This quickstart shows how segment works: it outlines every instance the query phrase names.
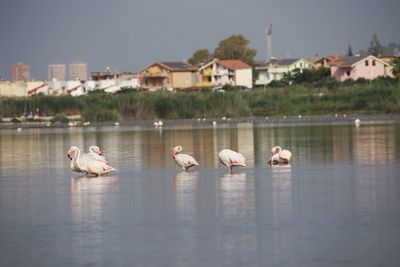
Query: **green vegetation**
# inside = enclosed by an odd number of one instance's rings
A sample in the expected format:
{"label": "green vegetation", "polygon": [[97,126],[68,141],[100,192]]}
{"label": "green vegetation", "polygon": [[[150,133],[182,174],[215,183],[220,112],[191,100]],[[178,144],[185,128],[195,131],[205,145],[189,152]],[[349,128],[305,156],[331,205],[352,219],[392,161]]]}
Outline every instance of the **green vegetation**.
{"label": "green vegetation", "polygon": [[243,35],[239,34],[234,34],[229,37],[225,39],[220,41],[218,45],[215,49],[213,53],[206,49],[200,49],[194,52],[192,56],[188,61],[190,64],[199,66],[199,65],[208,63],[212,58],[217,58],[221,60],[228,59],[238,59],[251,65],[253,62],[257,52],[256,50],[249,47],[250,41],[246,39]]}
{"label": "green vegetation", "polygon": [[213,53],[211,52],[207,49],[200,49],[196,51],[195,51],[192,56],[188,61],[191,65],[198,66],[202,65],[200,64],[205,64],[212,60],[213,58]]}
{"label": "green vegetation", "polygon": [[396,57],[392,62],[391,64],[392,66],[392,73],[394,76],[394,77],[398,79],[399,85],[399,89],[400,87],[400,57]]}
{"label": "green vegetation", "polygon": [[383,50],[382,46],[379,41],[376,33],[373,33],[372,39],[371,40],[370,45],[368,49],[368,54],[376,56],[380,56],[382,54]]}
{"label": "green vegetation", "polygon": [[197,92],[190,91],[168,92],[163,91],[153,92],[126,91],[114,94],[107,94],[103,92],[96,92],[82,97],[58,96],[41,96],[21,98],[0,99],[0,114],[4,117],[19,117],[24,113],[39,109],[42,115],[53,116],[57,115],[53,121],[66,121],[63,115],[82,115],[82,121],[100,122],[101,121],[161,119],[173,119],[194,118],[263,116],[286,115],[320,115],[338,113],[379,114],[400,112],[400,91],[394,79],[377,79],[371,83],[364,80],[341,83],[330,83],[330,87],[318,87],[313,82],[280,87],[255,88],[251,90],[245,90],[227,86],[223,92],[212,92],[208,90]]}

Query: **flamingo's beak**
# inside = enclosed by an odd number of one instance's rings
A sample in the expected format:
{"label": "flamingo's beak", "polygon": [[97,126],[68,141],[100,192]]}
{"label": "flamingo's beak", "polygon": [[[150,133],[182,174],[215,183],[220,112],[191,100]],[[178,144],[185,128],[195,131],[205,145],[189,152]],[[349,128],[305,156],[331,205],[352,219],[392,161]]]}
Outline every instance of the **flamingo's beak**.
{"label": "flamingo's beak", "polygon": [[174,160],[175,158],[175,152],[172,152],[171,155]]}
{"label": "flamingo's beak", "polygon": [[69,153],[67,153],[67,157],[72,160],[71,155],[70,157]]}

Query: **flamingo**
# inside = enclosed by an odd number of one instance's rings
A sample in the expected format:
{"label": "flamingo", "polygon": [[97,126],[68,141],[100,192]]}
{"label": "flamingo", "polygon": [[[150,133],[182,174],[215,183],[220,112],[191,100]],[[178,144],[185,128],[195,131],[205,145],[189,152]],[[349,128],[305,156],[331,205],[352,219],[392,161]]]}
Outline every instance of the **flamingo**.
{"label": "flamingo", "polygon": [[71,146],[73,147],[70,147],[67,153],[68,158],[71,160],[70,167],[72,171],[79,172],[85,172],[84,167],[84,163],[81,158],[81,154],[80,149],[75,146]]}
{"label": "flamingo", "polygon": [[218,157],[219,155],[220,162],[224,165],[228,167],[228,173],[231,174],[232,174],[232,168],[235,166],[241,166],[246,167],[245,161],[246,161],[245,157],[241,154],[232,150],[228,149],[224,149],[220,151]]}
{"label": "flamingo", "polygon": [[90,157],[92,159],[99,160],[107,163],[107,162],[100,149],[98,146],[94,146],[94,145],[89,147],[89,153],[86,154],[86,156]]}
{"label": "flamingo", "polygon": [[271,149],[271,156],[267,163],[271,165],[280,163],[287,164],[289,163],[292,156],[292,153],[288,150],[281,150],[283,149],[279,146],[276,146]]}
{"label": "flamingo", "polygon": [[[97,146],[90,146],[89,149],[89,153],[85,154],[85,153],[80,154],[79,160],[80,160],[81,165],[85,163],[86,158],[84,157],[88,157],[104,161],[106,162],[105,158],[101,156],[101,151],[99,147]],[[79,172],[84,172],[84,170],[80,169],[77,164],[77,158],[74,160],[73,161],[72,152],[76,150],[75,149],[76,147],[71,147],[67,154],[68,158],[72,159],[71,160],[70,166],[72,171]]]}
{"label": "flamingo", "polygon": [[183,150],[182,146],[176,146],[175,148],[174,146],[172,153],[172,157],[181,168],[186,171],[191,167],[194,166],[199,166],[199,164],[191,155],[185,154],[181,154],[182,150]]}
{"label": "flamingo", "polygon": [[116,171],[116,169],[109,164],[104,158],[96,154],[91,153],[85,154],[81,154],[80,149],[75,146],[71,146],[67,154],[70,159],[72,159],[71,164],[71,170],[79,172],[84,172],[87,174],[92,174],[96,176],[106,174],[112,171]]}

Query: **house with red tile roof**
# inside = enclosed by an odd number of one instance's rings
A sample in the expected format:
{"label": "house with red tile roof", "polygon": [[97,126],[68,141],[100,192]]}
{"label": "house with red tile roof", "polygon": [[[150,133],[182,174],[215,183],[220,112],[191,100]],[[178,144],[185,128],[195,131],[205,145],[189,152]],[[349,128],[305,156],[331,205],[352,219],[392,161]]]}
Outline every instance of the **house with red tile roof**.
{"label": "house with red tile roof", "polygon": [[365,55],[363,56],[348,56],[342,57],[330,63],[331,75],[333,77],[338,81],[343,81],[349,79],[356,80],[360,78],[371,80],[381,76],[386,77],[387,75],[387,69],[390,67],[388,63],[372,55]]}
{"label": "house with red tile roof", "polygon": [[243,86],[248,88],[252,88],[252,67],[246,63],[240,60],[223,60],[215,59],[210,62],[206,64],[199,68],[198,75],[198,81],[197,86],[221,86],[226,85],[239,86]]}
{"label": "house with red tile roof", "polygon": [[345,56],[347,55],[337,54],[334,54],[330,55],[324,56],[314,62],[314,67],[317,68],[322,67],[326,68],[330,68],[330,65],[333,61],[338,60],[341,58],[347,57]]}
{"label": "house with red tile roof", "polygon": [[177,62],[156,62],[147,67],[140,71],[140,75],[141,87],[145,89],[155,90],[162,89],[166,89],[170,90],[175,89],[181,89],[193,87],[195,85],[196,79],[197,68],[187,63],[178,61]]}

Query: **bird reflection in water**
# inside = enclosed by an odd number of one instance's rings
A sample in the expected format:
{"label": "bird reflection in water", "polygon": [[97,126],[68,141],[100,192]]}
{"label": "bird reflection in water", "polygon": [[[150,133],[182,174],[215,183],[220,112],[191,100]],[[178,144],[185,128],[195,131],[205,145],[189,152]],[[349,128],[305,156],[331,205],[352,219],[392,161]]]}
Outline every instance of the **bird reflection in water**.
{"label": "bird reflection in water", "polygon": [[290,164],[274,164],[276,165],[271,165],[272,169],[272,177],[274,178],[278,178],[286,180],[291,181],[291,176],[292,168]]}
{"label": "bird reflection in water", "polygon": [[117,177],[113,176],[104,176],[94,177],[80,176],[78,177],[72,177],[71,180],[71,193],[74,194],[85,192],[102,193],[107,191],[111,191],[114,188],[117,181]]}
{"label": "bird reflection in water", "polygon": [[117,181],[117,177],[111,176],[104,176],[89,178],[84,176],[84,177],[71,178],[70,189],[70,204],[72,221],[78,223],[84,224],[101,220],[104,214],[104,209],[110,205],[112,196],[109,192],[113,191]]}
{"label": "bird reflection in water", "polygon": [[195,211],[196,201],[196,195],[198,176],[198,172],[193,172],[183,171],[176,174],[173,178],[175,188],[176,202],[176,208],[177,214],[179,219],[185,221],[194,221],[196,213]]}
{"label": "bird reflection in water", "polygon": [[81,259],[83,250],[87,248],[87,244],[92,244],[92,252],[89,256],[85,255],[85,260],[92,262],[96,265],[102,265],[98,262],[98,257],[103,251],[103,246],[108,240],[105,234],[108,229],[106,228],[108,224],[103,223],[107,220],[113,220],[110,218],[115,218],[116,205],[115,194],[109,192],[114,191],[117,184],[117,177],[113,176],[102,176],[90,178],[85,176],[81,177],[71,178],[70,187],[70,212],[71,220],[74,230],[71,237],[73,245],[72,252],[72,256],[76,259]]}
{"label": "bird reflection in water", "polygon": [[272,177],[271,181],[272,199],[271,203],[273,212],[274,218],[284,218],[287,220],[291,220],[293,215],[293,200],[292,193],[293,189],[292,180],[292,169],[290,164],[279,164],[275,165],[272,165]]}
{"label": "bird reflection in water", "polygon": [[249,199],[253,199],[251,185],[249,186],[248,182],[246,178],[246,174],[244,171],[243,173],[229,174],[222,175],[220,181],[220,192],[221,190],[220,198],[223,215],[223,219],[236,219],[240,220],[244,218],[249,215],[248,212],[252,209],[250,208],[251,202]]}

